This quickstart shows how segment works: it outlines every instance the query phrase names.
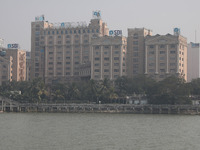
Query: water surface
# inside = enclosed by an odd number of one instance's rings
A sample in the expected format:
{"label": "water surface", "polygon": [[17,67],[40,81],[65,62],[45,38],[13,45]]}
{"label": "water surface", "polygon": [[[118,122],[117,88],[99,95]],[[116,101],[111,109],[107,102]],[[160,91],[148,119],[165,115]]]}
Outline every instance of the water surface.
{"label": "water surface", "polygon": [[0,150],[200,150],[200,116],[180,115],[155,115],[133,114],[114,114],[86,113],[0,113]]}

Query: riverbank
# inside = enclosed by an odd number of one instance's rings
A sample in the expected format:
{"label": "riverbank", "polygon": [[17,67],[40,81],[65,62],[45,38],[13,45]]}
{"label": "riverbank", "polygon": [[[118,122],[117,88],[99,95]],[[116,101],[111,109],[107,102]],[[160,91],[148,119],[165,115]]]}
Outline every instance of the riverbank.
{"label": "riverbank", "polygon": [[200,106],[190,105],[143,105],[123,104],[19,104],[18,106],[12,105],[7,105],[2,107],[4,113],[5,112],[37,112],[58,113],[123,113],[142,114],[177,114],[196,115],[200,115]]}

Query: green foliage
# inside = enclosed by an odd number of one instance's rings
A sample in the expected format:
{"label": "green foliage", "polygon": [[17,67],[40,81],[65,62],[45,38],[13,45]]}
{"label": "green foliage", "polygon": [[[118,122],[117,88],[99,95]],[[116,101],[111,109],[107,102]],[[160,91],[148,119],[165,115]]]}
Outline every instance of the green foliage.
{"label": "green foliage", "polygon": [[[127,95],[130,96],[136,94],[143,94],[147,95],[150,104],[190,104],[191,102],[189,98],[190,94],[196,95],[200,95],[200,79],[195,79],[190,83],[186,83],[182,78],[178,78],[174,76],[165,79],[159,82],[156,82],[150,78],[143,75],[138,76],[133,78],[120,77],[114,81],[112,81],[105,79],[102,81],[88,80],[90,81],[82,81],[64,84],[60,83],[49,85],[45,85],[44,81],[39,78],[35,79],[31,82],[24,81],[22,82],[7,82],[0,86],[0,95],[11,98],[17,101],[31,103],[60,103],[81,102],[85,102],[89,103],[93,102],[97,103],[100,101],[103,103],[108,103],[117,99],[124,99]],[[13,91],[21,91],[21,95],[17,92],[10,92]]]}

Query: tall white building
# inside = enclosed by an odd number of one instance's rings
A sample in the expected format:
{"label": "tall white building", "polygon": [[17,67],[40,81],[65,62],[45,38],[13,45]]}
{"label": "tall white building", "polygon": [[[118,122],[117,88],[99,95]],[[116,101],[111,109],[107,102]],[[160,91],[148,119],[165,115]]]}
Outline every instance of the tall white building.
{"label": "tall white building", "polygon": [[188,49],[187,53],[188,59],[187,61],[188,69],[187,81],[189,82],[193,79],[200,78],[200,44],[198,43],[192,43],[192,42],[188,44]]}

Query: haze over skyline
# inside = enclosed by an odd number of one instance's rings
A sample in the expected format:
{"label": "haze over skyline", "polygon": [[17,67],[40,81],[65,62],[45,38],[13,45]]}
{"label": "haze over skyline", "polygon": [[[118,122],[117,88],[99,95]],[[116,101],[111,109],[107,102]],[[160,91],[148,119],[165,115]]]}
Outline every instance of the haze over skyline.
{"label": "haze over skyline", "polygon": [[153,0],[150,1],[146,0],[125,0],[121,1],[117,0],[103,0],[99,1],[95,0],[72,0],[74,1],[66,0],[36,0],[32,1],[28,0],[1,0],[0,19],[1,17],[0,26],[0,38],[3,38],[5,40],[4,45],[6,47],[8,43],[18,43],[22,49],[29,51],[31,50],[31,24],[35,19],[35,17],[44,14],[45,20],[52,23],[61,22],[73,22],[86,21],[88,25],[92,17],[92,11],[96,10],[100,10],[102,15],[102,20],[107,23],[110,30],[115,29],[123,31],[123,36],[127,36],[127,28],[145,28],[153,30],[153,35],[159,34],[164,35],[168,33],[173,34],[173,28],[177,27],[181,29],[181,35],[188,38],[188,42],[195,42],[195,29],[196,31],[196,42],[200,42],[200,22],[197,18],[199,17],[200,11],[199,7],[200,5],[200,1],[196,0],[167,0],[169,1]]}

